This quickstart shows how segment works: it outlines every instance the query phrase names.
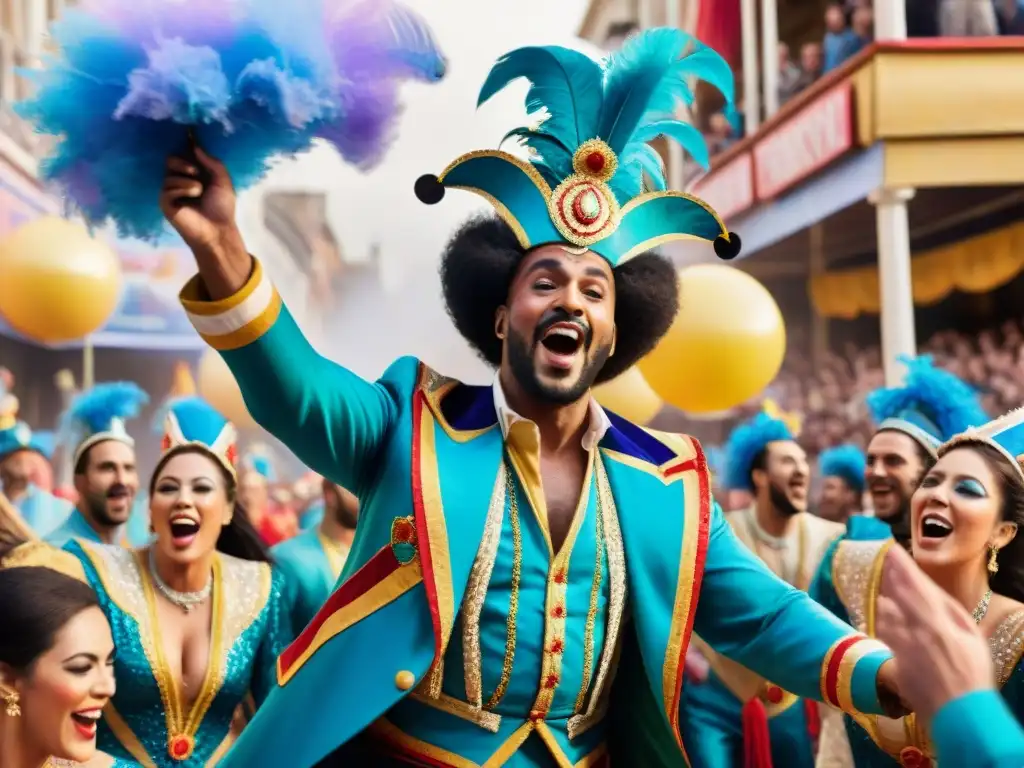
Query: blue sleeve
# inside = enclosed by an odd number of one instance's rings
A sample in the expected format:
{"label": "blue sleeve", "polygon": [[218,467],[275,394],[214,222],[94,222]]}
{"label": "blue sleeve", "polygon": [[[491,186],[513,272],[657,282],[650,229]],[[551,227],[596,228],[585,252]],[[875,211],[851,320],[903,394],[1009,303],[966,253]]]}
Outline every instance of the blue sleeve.
{"label": "blue sleeve", "polygon": [[693,630],[718,652],[801,697],[824,700],[845,711],[882,714],[875,683],[879,667],[892,656],[880,643],[861,636],[801,591],[779,579],[736,538],[717,504],[713,508],[703,581]]}
{"label": "blue sleeve", "polygon": [[359,493],[395,417],[397,392],[382,383],[371,383],[317,353],[305,338],[256,259],[250,280],[236,295],[220,301],[206,301],[197,275],[182,290],[181,299],[189,318],[206,342],[219,351],[238,383],[249,412],[258,423],[282,441],[311,469]]}
{"label": "blue sleeve", "polygon": [[932,722],[932,740],[935,746],[939,765],[966,766],[973,768],[1021,768],[1024,764],[1024,731],[998,692],[993,689],[973,692],[945,704],[937,713]]}

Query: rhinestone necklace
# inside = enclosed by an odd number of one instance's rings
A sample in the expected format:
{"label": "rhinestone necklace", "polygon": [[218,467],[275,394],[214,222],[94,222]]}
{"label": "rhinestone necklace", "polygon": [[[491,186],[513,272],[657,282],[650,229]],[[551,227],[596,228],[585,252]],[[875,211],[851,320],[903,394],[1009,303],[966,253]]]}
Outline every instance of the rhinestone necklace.
{"label": "rhinestone necklace", "polygon": [[205,586],[197,592],[180,592],[173,589],[164,582],[157,571],[153,549],[149,550],[149,569],[156,586],[166,599],[179,607],[187,614],[206,601],[211,596],[213,579],[211,574]]}
{"label": "rhinestone necklace", "polygon": [[992,594],[992,590],[988,589],[979,602],[973,612],[972,617],[976,624],[980,624],[986,615],[988,610],[990,601]]}

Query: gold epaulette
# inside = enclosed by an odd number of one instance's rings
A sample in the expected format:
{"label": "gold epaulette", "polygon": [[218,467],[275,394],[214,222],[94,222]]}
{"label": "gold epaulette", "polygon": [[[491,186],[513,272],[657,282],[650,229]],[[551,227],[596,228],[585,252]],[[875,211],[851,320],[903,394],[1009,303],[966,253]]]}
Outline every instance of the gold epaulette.
{"label": "gold epaulette", "polygon": [[16,547],[4,558],[0,562],[0,569],[23,567],[45,567],[81,581],[87,583],[87,579],[81,563],[76,557],[68,552],[54,547],[40,540],[35,540],[24,543]]}

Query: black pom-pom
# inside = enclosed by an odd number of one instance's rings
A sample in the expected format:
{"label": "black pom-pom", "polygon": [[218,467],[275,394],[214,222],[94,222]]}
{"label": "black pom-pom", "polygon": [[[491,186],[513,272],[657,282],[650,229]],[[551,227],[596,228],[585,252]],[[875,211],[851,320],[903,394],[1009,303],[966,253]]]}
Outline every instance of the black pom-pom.
{"label": "black pom-pom", "polygon": [[445,187],[441,184],[436,175],[430,174],[425,174],[417,179],[414,186],[414,191],[417,198],[426,205],[433,205],[438,203],[444,198],[445,192]]}
{"label": "black pom-pom", "polygon": [[719,258],[725,260],[731,260],[735,258],[739,255],[741,248],[741,240],[737,234],[730,232],[727,239],[721,235],[717,236],[714,241],[714,250]]}

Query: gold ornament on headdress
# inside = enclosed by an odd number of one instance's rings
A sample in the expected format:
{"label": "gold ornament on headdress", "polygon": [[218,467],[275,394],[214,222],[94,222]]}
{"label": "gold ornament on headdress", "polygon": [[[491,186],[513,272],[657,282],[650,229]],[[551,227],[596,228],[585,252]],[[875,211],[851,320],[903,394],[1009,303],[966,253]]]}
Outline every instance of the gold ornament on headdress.
{"label": "gold ornament on headdress", "polygon": [[789,430],[794,437],[798,437],[802,429],[802,416],[797,412],[787,412],[781,409],[777,403],[772,399],[765,399],[762,408],[763,412],[769,417],[782,422]]}

